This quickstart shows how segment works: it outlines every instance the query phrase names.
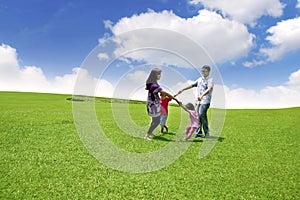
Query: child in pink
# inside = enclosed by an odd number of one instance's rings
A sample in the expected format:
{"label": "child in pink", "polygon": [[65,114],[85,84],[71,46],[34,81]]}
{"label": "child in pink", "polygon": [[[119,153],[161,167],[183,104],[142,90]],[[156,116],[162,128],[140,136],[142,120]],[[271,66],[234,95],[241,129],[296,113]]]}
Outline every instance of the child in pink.
{"label": "child in pink", "polygon": [[186,105],[185,106],[181,104],[181,107],[186,111],[189,113],[190,117],[191,124],[186,127],[186,137],[181,141],[185,142],[191,137],[194,132],[199,126],[198,109],[200,104],[198,101],[196,108],[196,110],[192,103],[189,103]]}

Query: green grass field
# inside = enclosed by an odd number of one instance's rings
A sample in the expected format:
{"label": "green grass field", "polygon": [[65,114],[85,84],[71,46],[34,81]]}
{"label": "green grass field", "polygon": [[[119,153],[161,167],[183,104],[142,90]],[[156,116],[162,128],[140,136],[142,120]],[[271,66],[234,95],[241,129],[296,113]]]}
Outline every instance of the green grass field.
{"label": "green grass field", "polygon": [[[65,100],[71,95],[64,95],[29,93],[0,92],[0,134],[1,140],[0,151],[1,155],[0,166],[0,199],[147,199],[299,199],[300,193],[300,161],[299,156],[300,108],[265,110],[227,110],[225,124],[220,139],[211,153],[203,159],[197,158],[199,150],[205,139],[197,139],[191,144],[186,153],[169,166],[157,171],[145,173],[127,173],[112,169],[103,164],[93,157],[85,147],[79,137],[74,123],[72,109],[72,101]],[[109,137],[116,145],[129,151],[138,152],[152,151],[167,145],[174,136],[171,132],[178,128],[179,107],[170,106],[170,116],[168,122],[171,134],[160,136],[150,142],[124,134],[114,123],[109,111],[111,103],[99,102],[95,103],[98,117],[102,118],[101,124],[108,133]],[[147,126],[151,120],[146,114],[145,105],[132,103],[130,107],[130,112],[135,123],[141,126]]]}

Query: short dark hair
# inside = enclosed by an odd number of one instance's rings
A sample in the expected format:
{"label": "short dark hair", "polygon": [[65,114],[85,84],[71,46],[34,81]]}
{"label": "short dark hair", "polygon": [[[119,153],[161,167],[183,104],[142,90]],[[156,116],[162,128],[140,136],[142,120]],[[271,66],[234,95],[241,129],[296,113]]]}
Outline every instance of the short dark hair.
{"label": "short dark hair", "polygon": [[203,68],[201,69],[205,69],[208,70],[209,73],[211,69],[209,65],[205,65],[201,67]]}

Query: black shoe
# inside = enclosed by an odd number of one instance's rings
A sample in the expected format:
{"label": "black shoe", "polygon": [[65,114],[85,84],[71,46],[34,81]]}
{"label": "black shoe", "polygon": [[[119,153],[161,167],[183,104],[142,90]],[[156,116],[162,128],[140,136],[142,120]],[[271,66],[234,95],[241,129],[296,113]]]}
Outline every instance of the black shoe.
{"label": "black shoe", "polygon": [[164,129],[165,127],[167,134],[168,132],[168,126],[164,126]]}
{"label": "black shoe", "polygon": [[163,134],[164,132],[163,133],[164,128],[161,128],[161,129],[160,133]]}
{"label": "black shoe", "polygon": [[196,133],[195,138],[202,138],[205,137],[201,134],[197,134]]}

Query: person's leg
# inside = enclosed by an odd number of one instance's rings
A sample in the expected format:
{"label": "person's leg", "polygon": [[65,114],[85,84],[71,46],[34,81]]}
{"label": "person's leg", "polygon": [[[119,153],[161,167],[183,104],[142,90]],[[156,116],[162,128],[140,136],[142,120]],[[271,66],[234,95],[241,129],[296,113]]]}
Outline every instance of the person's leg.
{"label": "person's leg", "polygon": [[168,132],[168,125],[167,127],[166,122],[168,118],[168,114],[166,115],[165,116],[165,120],[164,129],[165,127],[167,134]]}
{"label": "person's leg", "polygon": [[196,133],[195,138],[203,137],[202,131],[203,123],[203,119],[199,116],[202,116],[204,111],[204,104],[200,104],[198,111],[199,119],[199,126],[197,130],[196,129]]}
{"label": "person's leg", "polygon": [[168,126],[164,125],[164,129],[165,127],[167,134],[168,132]]}
{"label": "person's leg", "polygon": [[207,114],[208,109],[210,106],[210,104],[203,104],[203,112],[201,116],[198,117],[201,118],[202,122],[203,129],[205,134],[205,137],[209,137],[209,128]]}
{"label": "person's leg", "polygon": [[152,117],[152,120],[146,136],[145,139],[150,140],[150,136],[151,136],[154,129],[159,125],[160,121],[160,116],[156,117]]}
{"label": "person's leg", "polygon": [[191,137],[193,133],[196,129],[195,127],[190,127],[188,134],[187,132],[186,140],[187,140]]}
{"label": "person's leg", "polygon": [[187,141],[187,137],[191,128],[191,125],[187,125],[189,126],[186,126],[185,133],[186,131],[186,137],[181,140],[183,142]]}
{"label": "person's leg", "polygon": [[163,119],[163,115],[160,116],[160,121],[161,131],[160,131],[163,135],[164,126]]}
{"label": "person's leg", "polygon": [[188,125],[186,128],[186,134],[187,136],[190,130],[191,126],[191,125]]}
{"label": "person's leg", "polygon": [[163,131],[166,126],[165,127],[167,116],[168,115],[161,115],[160,118],[161,132],[163,135]]}
{"label": "person's leg", "polygon": [[163,134],[164,132],[163,133],[164,129],[164,125],[160,125],[161,127],[160,133]]}

